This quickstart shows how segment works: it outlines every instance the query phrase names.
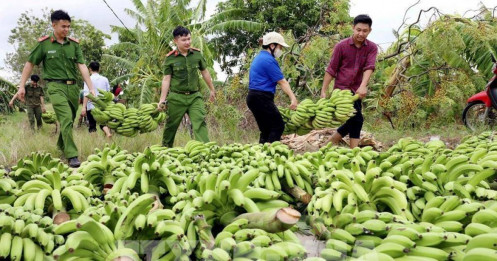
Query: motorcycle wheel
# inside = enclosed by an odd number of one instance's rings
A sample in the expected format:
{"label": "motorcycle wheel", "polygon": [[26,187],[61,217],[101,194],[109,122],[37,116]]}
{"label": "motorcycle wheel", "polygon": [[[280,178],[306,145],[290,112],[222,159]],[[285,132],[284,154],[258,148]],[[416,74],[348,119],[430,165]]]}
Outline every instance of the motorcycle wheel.
{"label": "motorcycle wheel", "polygon": [[467,104],[468,105],[463,109],[462,119],[464,123],[467,128],[473,131],[484,128],[488,128],[488,120],[490,119],[485,119],[485,114],[486,106],[483,102],[479,101],[475,101]]}

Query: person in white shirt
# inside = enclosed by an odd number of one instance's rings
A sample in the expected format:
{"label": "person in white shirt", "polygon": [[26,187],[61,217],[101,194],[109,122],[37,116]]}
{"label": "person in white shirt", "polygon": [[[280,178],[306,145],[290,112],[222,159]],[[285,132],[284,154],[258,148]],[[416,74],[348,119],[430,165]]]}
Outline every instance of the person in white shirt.
{"label": "person in white shirt", "polygon": [[[107,78],[99,74],[100,66],[99,62],[93,61],[89,65],[91,77],[90,77],[97,96],[100,90],[105,91],[110,91],[110,86],[109,82]],[[89,132],[96,132],[96,122],[91,113],[91,110],[95,107],[92,103],[86,96],[89,92],[88,87],[85,82],[84,87],[84,94],[83,105],[81,113],[81,117],[87,116],[89,123]],[[109,139],[112,135],[108,126],[99,125],[106,135]]]}

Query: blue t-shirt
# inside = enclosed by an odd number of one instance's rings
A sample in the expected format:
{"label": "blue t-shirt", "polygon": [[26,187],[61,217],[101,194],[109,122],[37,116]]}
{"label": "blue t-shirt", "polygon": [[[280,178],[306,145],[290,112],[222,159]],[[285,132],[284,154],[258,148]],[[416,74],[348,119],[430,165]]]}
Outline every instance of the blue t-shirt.
{"label": "blue t-shirt", "polygon": [[277,61],[269,52],[263,50],[255,57],[251,65],[249,75],[249,89],[254,90],[270,92],[274,94],[276,89],[277,81],[284,79],[284,77]]}

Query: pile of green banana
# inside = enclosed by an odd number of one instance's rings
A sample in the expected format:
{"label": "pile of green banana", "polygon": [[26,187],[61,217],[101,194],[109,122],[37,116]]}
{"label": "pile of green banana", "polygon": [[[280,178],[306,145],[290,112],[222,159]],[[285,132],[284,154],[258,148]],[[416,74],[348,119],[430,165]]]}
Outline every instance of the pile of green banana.
{"label": "pile of green banana", "polygon": [[346,121],[355,114],[354,102],[360,97],[357,95],[353,95],[350,91],[346,90],[334,89],[329,99],[321,98],[315,103],[309,99],[305,99],[297,106],[297,110],[293,111],[287,108],[279,108],[281,114],[285,123],[285,134],[296,133],[300,135],[304,135],[314,129],[332,128],[341,126]]}
{"label": "pile of green banana", "polygon": [[42,119],[44,123],[49,124],[55,124],[57,121],[56,114],[54,112],[50,111],[45,111],[47,112],[42,113]]}
{"label": "pile of green banana", "polygon": [[[470,138],[453,150],[447,149],[441,141],[432,141],[425,144],[411,139],[402,139],[388,151],[383,153],[366,153],[371,149],[352,149],[328,147],[323,148],[317,153],[307,154],[308,160],[318,168],[314,177],[317,181],[313,197],[307,208],[311,225],[320,237],[347,242],[339,244],[333,240],[327,244],[337,246],[328,250],[323,250],[322,257],[329,260],[351,257],[367,260],[389,260],[402,257],[420,256],[425,260],[463,260],[487,260],[492,253],[490,245],[475,245],[469,248],[468,244],[476,236],[491,238],[487,233],[493,233],[497,218],[495,192],[492,188],[493,178],[497,173],[496,157],[497,141],[488,139],[494,136],[484,133],[476,138]],[[356,241],[358,236],[377,243],[366,249]],[[400,228],[392,223],[408,224],[412,229]],[[406,243],[404,239],[390,233],[402,234],[413,242]],[[470,248],[480,248],[480,253]]]}
{"label": "pile of green banana", "polygon": [[135,136],[139,133],[144,133],[154,131],[161,122],[165,121],[167,117],[165,113],[157,110],[157,103],[143,104],[138,108],[128,108],[122,103],[112,103],[113,95],[111,92],[100,91],[98,97],[95,97],[91,95],[86,96],[95,103],[95,108],[92,110],[92,114],[97,122],[102,125],[106,125],[110,128],[115,130],[118,134],[129,137]]}
{"label": "pile of green banana", "polygon": [[409,138],[401,138],[399,141],[388,149],[387,153],[392,154],[408,155],[410,157],[422,157],[429,154],[435,154],[433,155],[453,153],[452,151],[446,148],[444,141],[436,140],[430,141],[426,143]]}
{"label": "pile of green banana", "polygon": [[69,166],[63,163],[57,158],[53,158],[50,153],[37,152],[33,152],[28,156],[26,156],[17,162],[17,164],[12,167],[12,171],[8,173],[9,177],[10,177],[20,185],[27,181],[31,180],[34,175],[42,175],[45,171],[50,170],[56,169],[60,173],[66,172],[69,168]]}
{"label": "pile of green banana", "polygon": [[34,175],[32,180],[25,182],[20,187],[20,192],[16,194],[17,198],[13,204],[15,207],[21,206],[27,210],[35,211],[40,214],[51,213],[55,216],[59,213],[65,213],[72,209],[77,213],[81,213],[90,206],[90,199],[98,194],[88,182],[84,180],[82,176],[75,173],[68,174],[67,172],[61,173],[54,169],[45,171],[42,175]]}
{"label": "pile of green banana", "polygon": [[305,258],[307,254],[306,249],[302,246],[300,241],[290,229],[283,232],[275,233],[271,233],[261,229],[245,228],[249,224],[249,220],[241,218],[234,221],[226,226],[215,238],[215,243],[214,248],[201,247],[202,251],[198,251],[197,255],[197,259],[208,260],[252,260],[256,259],[269,260],[301,260]]}
{"label": "pile of green banana", "polygon": [[[152,193],[158,195],[167,196],[165,195],[176,196],[180,192],[185,191],[185,185],[183,185],[186,179],[185,177],[174,173],[171,171],[173,164],[171,166],[158,157],[149,147],[144,152],[138,155],[134,160],[132,168],[129,170],[129,174],[119,178],[108,192],[108,193],[113,195],[116,194],[123,196],[130,193],[137,192],[141,194],[146,193]],[[114,171],[113,173],[120,172],[118,171]]]}
{"label": "pile of green banana", "polygon": [[64,237],[53,234],[53,226],[52,219],[47,216],[42,216],[26,210],[21,207],[13,207],[8,204],[0,204],[0,258],[4,260],[45,260],[49,258],[56,247],[64,243]]}
{"label": "pile of green banana", "polygon": [[[6,176],[1,179],[0,180],[0,204],[11,204],[16,200],[17,196],[16,196],[19,191],[17,183],[9,177],[7,176]],[[0,176],[2,172],[2,170],[1,169],[0,172]]]}
{"label": "pile of green banana", "polygon": [[78,172],[82,174],[85,180],[92,184],[96,188],[101,191],[102,190],[106,191],[111,188],[116,180],[122,177],[127,177],[129,173],[126,173],[127,167],[132,165],[134,157],[118,147],[114,144],[110,146],[106,145],[101,151],[99,150],[94,154],[88,156],[87,161],[83,162],[81,166],[78,168]]}
{"label": "pile of green banana", "polygon": [[[494,180],[497,174],[497,141],[491,131],[466,139],[452,151],[441,141],[422,142],[405,137],[385,152],[376,152],[370,147],[350,149],[328,145],[315,152],[296,154],[281,143],[265,144],[232,144],[220,146],[215,143],[188,142],[184,147],[168,148],[152,146],[139,153],[129,153],[114,145],[95,150],[77,171],[71,172],[65,164],[45,153],[34,153],[20,160],[9,173],[1,169],[0,193],[0,209],[0,257],[13,260],[22,259],[12,255],[14,240],[21,243],[28,252],[21,255],[27,260],[53,257],[60,260],[109,260],[126,257],[135,260],[304,260],[308,254],[294,233],[300,213],[287,207],[294,206],[303,212],[310,230],[327,244],[319,255],[306,260],[414,260],[494,260],[497,242],[497,192]],[[59,224],[53,217],[62,213],[70,220]],[[11,242],[7,253],[2,242]],[[134,116],[132,111],[123,118]]]}
{"label": "pile of green banana", "polygon": [[[421,223],[411,222],[400,216],[394,215],[388,212],[379,212],[364,210],[356,213],[336,216],[336,222],[327,242],[326,247],[321,254],[326,260],[340,258],[348,256],[363,259],[369,256],[369,260],[393,260],[404,256],[408,259],[414,256],[421,260],[492,260],[492,254],[496,254],[494,245],[496,238],[495,229],[484,224],[490,224],[496,220],[489,215],[480,213],[495,213],[495,202],[483,204],[475,202],[470,202],[463,203],[450,200],[445,201],[437,199],[430,201],[430,209],[443,209],[447,211],[442,217],[439,213],[429,212]],[[469,223],[463,231],[462,225],[454,220],[465,220]],[[379,256],[375,259],[371,259],[374,254]],[[480,254],[473,249],[479,248]],[[480,212],[479,208],[486,208]],[[435,206],[443,202],[440,206]]]}
{"label": "pile of green banana", "polygon": [[121,241],[118,245],[118,241],[113,232],[106,226],[86,216],[82,215],[77,219],[73,221],[69,221],[55,227],[54,232],[58,235],[64,235],[66,239],[64,244],[58,247],[53,251],[52,255],[55,260],[118,260],[122,259],[139,261],[142,260],[138,255],[134,249],[126,247]]}
{"label": "pile of green banana", "polygon": [[258,169],[251,169],[245,172],[241,169],[236,167],[231,169],[225,168],[221,168],[208,174],[206,173],[198,177],[198,189],[180,193],[169,198],[167,204],[172,204],[172,210],[178,213],[186,211],[191,208],[202,212],[206,218],[206,221],[211,225],[215,223],[227,224],[240,214],[247,212],[257,212],[272,208],[288,207],[288,202],[279,199],[280,193],[263,188],[248,187],[259,176],[260,172]]}

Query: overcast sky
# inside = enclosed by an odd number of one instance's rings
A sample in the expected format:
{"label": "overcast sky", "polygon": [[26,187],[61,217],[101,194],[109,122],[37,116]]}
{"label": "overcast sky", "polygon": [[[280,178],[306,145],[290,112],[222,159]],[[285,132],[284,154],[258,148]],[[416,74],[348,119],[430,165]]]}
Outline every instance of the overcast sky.
{"label": "overcast sky", "polygon": [[[102,0],[45,0],[41,1],[35,0],[0,0],[0,67],[3,67],[6,53],[15,51],[13,47],[9,45],[7,41],[10,34],[10,30],[14,28],[21,13],[30,9],[36,14],[41,14],[44,7],[51,9],[62,9],[66,11],[74,18],[87,20],[97,28],[106,33],[110,33],[110,25],[119,25],[121,24]],[[417,1],[413,0],[351,0],[351,16],[363,13],[369,14],[373,20],[373,30],[368,39],[377,43],[385,49],[395,39],[392,33],[392,29],[397,29],[401,23],[406,9]],[[457,13],[461,15],[468,10],[477,9],[481,3],[488,7],[497,7],[497,0],[421,0],[420,4],[411,9],[407,14],[408,22],[416,19],[420,10],[435,6],[443,13],[452,14]],[[134,4],[129,0],[105,0],[127,26],[134,27],[134,20],[127,16],[124,9],[128,8],[132,9]],[[208,13],[213,14],[217,3],[223,0],[208,0]],[[10,78],[12,73],[3,68],[0,71],[0,76]],[[109,45],[116,42],[116,35],[105,43]],[[425,22],[429,16],[423,16]],[[474,11],[465,15],[470,16]]]}

